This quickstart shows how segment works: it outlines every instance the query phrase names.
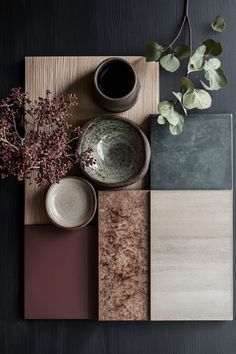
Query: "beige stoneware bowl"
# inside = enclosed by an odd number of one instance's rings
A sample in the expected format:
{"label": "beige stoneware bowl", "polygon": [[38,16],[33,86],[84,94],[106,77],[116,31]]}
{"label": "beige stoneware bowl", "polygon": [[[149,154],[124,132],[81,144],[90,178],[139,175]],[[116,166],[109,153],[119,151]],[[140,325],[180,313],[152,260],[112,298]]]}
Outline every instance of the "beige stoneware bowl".
{"label": "beige stoneware bowl", "polygon": [[97,200],[95,191],[92,185],[84,179],[74,176],[70,177],[65,177],[58,183],[53,184],[48,190],[46,197],[46,210],[49,217],[56,226],[66,229],[72,229],[84,227],[92,220],[95,214],[97,206]]}

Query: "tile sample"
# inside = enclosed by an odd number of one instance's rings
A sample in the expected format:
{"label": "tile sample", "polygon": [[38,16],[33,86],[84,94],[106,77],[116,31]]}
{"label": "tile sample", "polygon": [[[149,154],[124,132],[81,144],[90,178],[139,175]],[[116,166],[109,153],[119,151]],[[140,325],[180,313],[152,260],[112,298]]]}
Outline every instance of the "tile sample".
{"label": "tile sample", "polygon": [[88,226],[81,229],[70,231],[66,230],[62,230],[52,225],[33,225],[31,226],[25,226],[25,294],[24,292],[25,304],[24,315],[25,319],[97,319],[97,304],[98,300],[97,295],[97,226]]}
{"label": "tile sample", "polygon": [[[93,94],[93,77],[96,67],[108,57],[102,56],[68,56],[46,57],[43,56],[39,57],[25,57],[25,90],[30,93],[30,97],[33,101],[40,96],[44,96],[46,89],[52,91],[54,95],[73,93],[77,94],[79,99],[79,104],[73,111],[73,116],[71,122],[74,125],[81,125],[90,118],[107,112],[98,106]],[[156,62],[151,63],[147,63],[144,57],[138,56],[125,56],[124,58],[133,65],[137,73],[141,85],[140,90],[140,94],[137,103],[129,110],[120,114],[140,125],[146,133],[148,129],[148,120],[149,114],[155,112],[159,98],[159,66]],[[50,222],[45,209],[45,196],[48,188],[42,187],[38,188],[33,180],[31,185],[26,180],[25,189],[25,224],[48,224]],[[128,188],[137,189],[149,188],[148,178],[144,178],[133,185]]]}
{"label": "tile sample", "polygon": [[211,191],[151,191],[151,320],[233,320],[233,268],[232,247],[233,239],[232,198],[232,191],[223,190]]}
{"label": "tile sample", "polygon": [[162,126],[157,124],[157,116],[151,116],[150,129],[152,158],[151,156],[151,189],[165,190],[204,189],[215,189],[217,190],[232,189],[232,116],[229,114],[197,114],[195,115],[188,115],[185,120],[184,128],[182,134],[178,136],[171,135],[167,124]]}
{"label": "tile sample", "polygon": [[145,191],[127,191],[99,192],[99,320],[148,320],[150,308],[149,301],[149,196],[149,192]]}

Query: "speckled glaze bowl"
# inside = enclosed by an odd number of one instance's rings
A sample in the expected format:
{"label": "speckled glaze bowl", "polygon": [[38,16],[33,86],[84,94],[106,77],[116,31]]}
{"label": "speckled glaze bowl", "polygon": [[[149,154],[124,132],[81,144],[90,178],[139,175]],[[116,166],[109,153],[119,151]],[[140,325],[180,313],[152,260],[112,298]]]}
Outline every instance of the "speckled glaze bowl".
{"label": "speckled glaze bowl", "polygon": [[150,146],[147,138],[138,125],[127,119],[116,115],[105,115],[90,119],[82,128],[82,134],[77,147],[79,155],[91,147],[96,163],[91,166],[85,167],[81,165],[82,170],[91,180],[99,185],[106,187],[123,187],[134,183],[143,177],[147,172],[150,160]]}

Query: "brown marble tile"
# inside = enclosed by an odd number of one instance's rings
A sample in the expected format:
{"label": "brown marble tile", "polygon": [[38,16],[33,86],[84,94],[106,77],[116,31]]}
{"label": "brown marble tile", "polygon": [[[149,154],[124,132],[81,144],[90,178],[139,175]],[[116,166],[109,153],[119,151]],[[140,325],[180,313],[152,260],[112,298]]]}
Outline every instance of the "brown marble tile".
{"label": "brown marble tile", "polygon": [[99,192],[99,320],[147,320],[150,318],[149,313],[149,212],[149,191],[143,191],[125,190],[123,191]]}

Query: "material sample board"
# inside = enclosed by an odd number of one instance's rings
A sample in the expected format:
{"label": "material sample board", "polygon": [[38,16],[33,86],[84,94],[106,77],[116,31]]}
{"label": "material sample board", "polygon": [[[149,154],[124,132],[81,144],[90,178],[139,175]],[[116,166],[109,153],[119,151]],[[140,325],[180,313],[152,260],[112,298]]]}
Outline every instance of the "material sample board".
{"label": "material sample board", "polygon": [[193,190],[181,191],[151,191],[151,320],[232,320],[233,316],[233,237],[232,190],[199,191]]}
{"label": "material sample board", "polygon": [[[90,118],[102,114],[109,113],[98,106],[94,97],[93,88],[93,76],[96,68],[106,57],[101,56],[77,57],[25,57],[25,90],[29,93],[30,99],[35,100],[40,96],[44,96],[47,88],[55,95],[74,93],[78,96],[79,105],[74,109],[71,123],[75,125],[81,125]],[[157,63],[147,63],[145,57],[135,56],[129,56],[124,58],[132,64],[136,71],[141,85],[139,98],[135,106],[126,112],[120,113],[121,116],[126,117],[140,125],[146,133],[148,130],[148,118],[150,113],[154,113],[158,104],[159,94],[159,67]],[[33,180],[31,185],[26,181],[25,190],[25,224],[48,224],[50,221],[45,210],[45,197],[47,188],[38,188]],[[137,189],[149,188],[147,177],[128,188]]]}
{"label": "material sample board", "polygon": [[111,192],[99,192],[99,320],[146,320],[150,319],[149,282],[149,222],[149,192],[145,191],[113,191]]}
{"label": "material sample board", "polygon": [[169,131],[168,124],[160,126],[157,122],[157,116],[151,116],[150,130],[151,148],[152,153],[151,160],[151,189],[158,190],[174,190],[195,189],[199,190],[204,189],[219,190],[232,189],[232,116],[229,114],[197,114],[195,115],[189,115],[185,118],[185,122],[182,134],[178,136],[171,135]]}
{"label": "material sample board", "polygon": [[25,319],[97,319],[97,242],[97,228],[94,226],[88,226],[82,229],[72,231],[62,230],[52,225],[34,225],[30,226],[25,226],[25,307],[24,309]]}

